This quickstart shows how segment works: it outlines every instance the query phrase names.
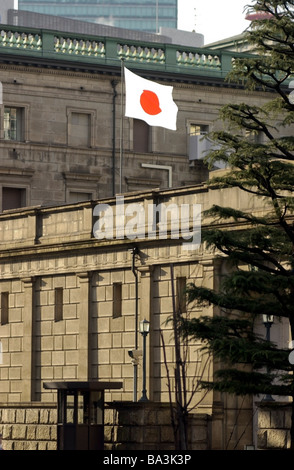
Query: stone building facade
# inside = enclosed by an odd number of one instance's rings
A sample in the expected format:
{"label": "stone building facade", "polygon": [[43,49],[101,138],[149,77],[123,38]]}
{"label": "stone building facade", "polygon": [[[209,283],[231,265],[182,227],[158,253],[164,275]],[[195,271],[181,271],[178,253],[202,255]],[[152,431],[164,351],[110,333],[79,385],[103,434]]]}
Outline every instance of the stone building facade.
{"label": "stone building facade", "polygon": [[[224,81],[236,52],[219,53],[173,45],[143,44],[116,39],[79,36],[67,33],[7,27],[0,35],[0,69],[3,97],[0,113],[0,280],[1,311],[0,332],[0,407],[2,411],[14,407],[13,419],[17,418],[16,411],[38,407],[52,409],[56,402],[56,394],[42,387],[45,381],[123,380],[123,389],[106,393],[106,401],[129,402],[140,397],[142,377],[142,357],[138,364],[131,360],[130,351],[142,349],[142,339],[138,331],[138,322],[144,318],[150,322],[150,332],[147,338],[147,394],[151,402],[169,403],[166,370],[174,371],[175,352],[170,320],[173,310],[173,287],[178,302],[182,302],[181,289],[188,281],[216,287],[227,268],[225,260],[217,259],[214,254],[200,248],[189,250],[181,238],[172,236],[174,217],[167,225],[167,236],[148,238],[145,218],[138,238],[107,237],[99,239],[94,235],[96,205],[107,204],[116,218],[118,195],[123,195],[125,206],[137,207],[147,215],[149,205],[201,205],[201,212],[215,203],[235,205],[240,209],[263,211],[257,201],[234,190],[209,191],[204,181],[210,176],[202,155],[191,143],[199,144],[202,134],[222,126],[218,119],[218,108],[229,102],[263,103],[270,98],[267,92],[250,92]],[[121,59],[131,69],[147,78],[174,85],[173,97],[179,108],[177,132],[147,127],[135,120],[122,118],[123,92],[121,80]],[[210,421],[209,447],[213,449],[242,448],[253,440],[252,401],[210,393],[204,397],[198,389],[193,398],[197,413]],[[204,364],[197,345],[189,348],[188,393],[203,370]],[[287,324],[285,330],[279,329],[279,342],[287,341]],[[212,361],[204,370],[207,377],[211,376],[215,366]],[[211,306],[206,313],[213,316],[214,310]],[[197,316],[197,309],[186,312]],[[166,345],[163,355],[162,336]]]}
{"label": "stone building facade", "polygon": [[[224,51],[220,54],[205,49],[154,43],[144,43],[134,40],[80,35],[10,26],[5,26],[0,37],[0,73],[3,95],[0,110],[0,210],[26,206],[63,204],[112,196],[119,193],[155,188],[179,187],[204,182],[209,175],[203,160],[204,153],[200,146],[201,134],[221,128],[218,116],[219,108],[229,102],[264,103],[269,97],[267,92],[248,93],[243,88],[224,81],[236,53]],[[177,131],[147,126],[144,122],[124,117],[124,87],[121,81],[121,62],[126,66],[145,78],[174,86],[173,97],[178,107]]]}
{"label": "stone building facade", "polygon": [[[129,351],[142,349],[142,338],[138,331],[138,322],[143,319],[150,321],[150,332],[147,338],[147,397],[154,403],[169,403],[166,366],[173,375],[175,352],[172,328],[169,321],[173,312],[173,279],[177,302],[181,300],[180,286],[192,282],[216,287],[227,268],[225,260],[216,259],[214,254],[200,248],[189,250],[181,237],[173,238],[172,222],[167,223],[167,237],[150,239],[141,235],[134,239],[108,238],[94,236],[96,202],[91,201],[62,206],[23,209],[3,213],[0,217],[1,322],[0,331],[2,358],[0,369],[0,402],[8,404],[17,403],[56,403],[56,395],[50,390],[43,390],[44,382],[56,381],[121,380],[124,388],[106,393],[106,401],[133,401],[135,385],[138,400],[141,396],[142,376],[142,357],[140,356],[136,373]],[[213,448],[224,448],[229,439],[231,448],[238,442],[239,447],[252,442],[252,400],[210,393],[204,396],[196,389],[192,403],[198,403],[197,412],[212,417],[210,443]],[[147,215],[150,204],[196,205],[200,204],[204,211],[217,196],[220,204],[228,198],[235,201],[241,209],[259,210],[257,203],[250,196],[239,198],[236,191],[224,190],[219,193],[202,185],[194,187],[136,193],[125,196],[125,207],[142,207]],[[214,365],[208,366],[197,349],[197,343],[189,347],[189,364],[187,373],[188,393],[192,392],[194,380],[204,372],[204,376],[211,377]],[[118,209],[116,197],[102,200],[111,207],[115,218]],[[212,315],[215,309],[211,307],[204,313]],[[199,313],[193,308],[188,313],[193,316]],[[164,337],[165,355],[162,348],[161,333]],[[287,326],[283,340],[287,341]],[[134,260],[134,246],[138,250]]]}

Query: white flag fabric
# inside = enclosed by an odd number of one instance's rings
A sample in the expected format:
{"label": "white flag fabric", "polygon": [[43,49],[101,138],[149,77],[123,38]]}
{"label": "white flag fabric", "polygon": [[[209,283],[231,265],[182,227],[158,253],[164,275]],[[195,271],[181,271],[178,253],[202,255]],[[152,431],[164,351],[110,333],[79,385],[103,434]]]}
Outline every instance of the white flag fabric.
{"label": "white flag fabric", "polygon": [[176,130],[176,125],[178,108],[173,99],[172,95],[173,87],[159,84],[155,82],[142,78],[124,67],[125,79],[126,95],[125,116],[142,120],[151,126],[158,126],[173,130]]}

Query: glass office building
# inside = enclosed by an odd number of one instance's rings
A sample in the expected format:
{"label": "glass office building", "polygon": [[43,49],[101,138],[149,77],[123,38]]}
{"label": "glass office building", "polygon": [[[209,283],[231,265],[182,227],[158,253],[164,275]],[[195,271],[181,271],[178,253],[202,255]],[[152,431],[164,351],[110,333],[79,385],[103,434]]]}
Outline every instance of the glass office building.
{"label": "glass office building", "polygon": [[19,0],[18,5],[20,10],[25,10],[43,14],[59,16],[94,23],[98,23],[116,27],[154,33],[159,32],[160,27],[173,28],[177,28],[177,4],[178,0]]}

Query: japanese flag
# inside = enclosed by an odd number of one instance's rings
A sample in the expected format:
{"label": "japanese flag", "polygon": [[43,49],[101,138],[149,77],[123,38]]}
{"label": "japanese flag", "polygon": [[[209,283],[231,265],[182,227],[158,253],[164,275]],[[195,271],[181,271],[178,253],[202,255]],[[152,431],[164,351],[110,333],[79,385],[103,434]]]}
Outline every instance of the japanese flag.
{"label": "japanese flag", "polygon": [[151,126],[158,126],[173,130],[176,130],[176,124],[178,108],[176,104],[174,103],[172,95],[173,87],[159,84],[155,82],[145,79],[135,74],[126,68],[124,68],[125,78],[126,95],[125,116],[142,120]]}

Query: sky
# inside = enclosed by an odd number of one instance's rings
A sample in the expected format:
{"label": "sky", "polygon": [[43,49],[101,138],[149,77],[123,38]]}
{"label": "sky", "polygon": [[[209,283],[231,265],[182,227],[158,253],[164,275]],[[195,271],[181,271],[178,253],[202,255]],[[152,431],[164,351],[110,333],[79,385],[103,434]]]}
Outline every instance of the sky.
{"label": "sky", "polygon": [[250,25],[249,21],[245,19],[244,7],[253,3],[252,0],[178,0],[178,28],[187,31],[193,31],[204,35],[204,44],[208,44],[220,40],[242,33]]}

